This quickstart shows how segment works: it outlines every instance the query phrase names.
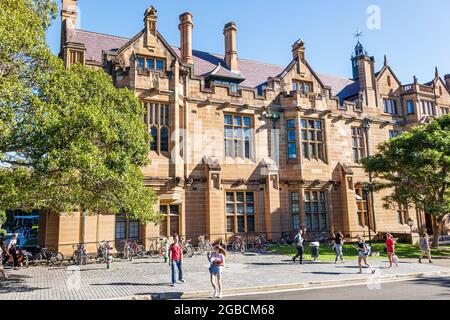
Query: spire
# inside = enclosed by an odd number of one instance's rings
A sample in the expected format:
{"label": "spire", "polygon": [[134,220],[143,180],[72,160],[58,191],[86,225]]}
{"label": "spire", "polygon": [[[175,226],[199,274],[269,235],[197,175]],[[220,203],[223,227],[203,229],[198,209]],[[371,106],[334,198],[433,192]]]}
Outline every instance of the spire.
{"label": "spire", "polygon": [[384,56],[384,66],[387,67],[388,65],[388,61],[386,53]]}
{"label": "spire", "polygon": [[437,65],[435,68],[435,78],[439,78],[439,73]]}

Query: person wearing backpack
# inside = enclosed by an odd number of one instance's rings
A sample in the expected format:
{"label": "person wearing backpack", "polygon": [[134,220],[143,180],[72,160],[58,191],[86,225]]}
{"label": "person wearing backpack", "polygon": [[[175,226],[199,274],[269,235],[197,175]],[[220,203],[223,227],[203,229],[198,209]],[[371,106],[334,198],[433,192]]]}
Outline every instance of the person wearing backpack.
{"label": "person wearing backpack", "polygon": [[292,258],[293,262],[295,263],[298,257],[301,265],[303,262],[304,248],[303,246],[304,240],[302,236],[303,232],[302,230],[299,230],[296,236],[295,235],[294,243],[296,247],[297,251],[297,255]]}
{"label": "person wearing backpack", "polygon": [[358,236],[358,243],[356,249],[357,249],[359,253],[358,258],[359,274],[362,274],[362,263],[364,260],[364,264],[370,269],[372,274],[373,274],[377,271],[368,263],[367,259],[370,254],[370,248],[365,242],[361,236]]}

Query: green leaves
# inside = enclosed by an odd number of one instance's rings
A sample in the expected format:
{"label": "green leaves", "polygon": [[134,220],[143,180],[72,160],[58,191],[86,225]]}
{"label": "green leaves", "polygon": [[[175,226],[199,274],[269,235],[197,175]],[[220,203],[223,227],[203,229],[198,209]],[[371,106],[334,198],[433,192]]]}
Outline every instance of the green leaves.
{"label": "green leaves", "polygon": [[439,219],[450,212],[450,116],[446,115],[435,120],[427,126],[419,126],[404,134],[383,144],[379,148],[379,153],[362,161],[367,171],[372,172],[377,180],[376,185],[378,189],[393,188],[393,192],[384,200],[391,202],[412,203],[424,209],[428,213],[435,215]]}
{"label": "green leaves", "polygon": [[[45,42],[45,30],[54,14],[54,3],[49,0],[1,0],[0,5],[0,45],[5,51],[0,50],[0,89],[0,209],[40,209],[56,212],[70,212],[80,207],[92,213],[125,213],[144,222],[157,221],[158,217],[153,211],[153,205],[157,199],[155,193],[143,185],[143,177],[140,168],[149,164],[148,155],[148,135],[142,120],[143,106],[130,90],[114,88],[111,77],[101,70],[91,69],[78,64],[67,70],[60,60],[52,56]],[[9,24],[6,30],[5,23]]]}

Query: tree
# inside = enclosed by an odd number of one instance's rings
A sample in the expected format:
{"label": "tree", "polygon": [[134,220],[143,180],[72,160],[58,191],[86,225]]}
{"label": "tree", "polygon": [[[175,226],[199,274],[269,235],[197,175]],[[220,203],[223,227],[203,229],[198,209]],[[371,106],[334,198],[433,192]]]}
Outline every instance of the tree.
{"label": "tree", "polygon": [[378,189],[392,189],[392,193],[384,198],[387,203],[413,204],[427,213],[433,215],[435,219],[434,232],[434,245],[438,246],[439,234],[439,226],[443,221],[446,215],[450,213],[450,114],[434,120],[428,125],[419,126],[381,145],[376,155],[363,159],[362,163],[367,171],[372,172],[377,180],[374,185]]}
{"label": "tree", "polygon": [[142,120],[144,111],[141,103],[130,90],[115,88],[109,75],[102,71],[76,65],[66,70],[61,60],[53,56],[45,42],[45,31],[56,12],[56,4],[50,0],[1,0],[0,5],[0,212],[9,209],[39,209],[52,212],[72,212],[81,208],[91,213],[115,214],[124,213],[145,223],[159,220],[159,216],[152,210],[157,198],[152,190],[145,187],[141,167],[148,165],[148,144],[150,140]]}

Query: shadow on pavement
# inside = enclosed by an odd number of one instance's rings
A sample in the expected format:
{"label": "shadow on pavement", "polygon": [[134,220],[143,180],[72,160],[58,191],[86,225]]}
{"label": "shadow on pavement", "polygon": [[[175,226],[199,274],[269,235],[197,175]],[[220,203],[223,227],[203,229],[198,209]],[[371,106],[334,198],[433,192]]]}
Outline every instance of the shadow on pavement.
{"label": "shadow on pavement", "polygon": [[24,292],[33,292],[39,290],[44,290],[49,289],[51,288],[36,287],[32,287],[25,284],[25,279],[29,279],[31,277],[19,275],[9,274],[9,279],[0,281],[0,294],[16,293],[19,292],[19,293]]}

